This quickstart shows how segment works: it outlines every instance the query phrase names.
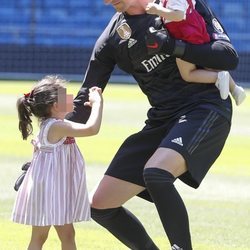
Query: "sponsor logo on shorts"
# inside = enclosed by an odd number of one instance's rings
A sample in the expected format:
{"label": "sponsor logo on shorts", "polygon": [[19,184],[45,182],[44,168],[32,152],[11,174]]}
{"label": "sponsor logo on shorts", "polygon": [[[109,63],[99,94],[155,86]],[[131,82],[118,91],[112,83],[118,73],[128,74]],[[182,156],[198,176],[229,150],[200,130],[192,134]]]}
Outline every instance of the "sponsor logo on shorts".
{"label": "sponsor logo on shorts", "polygon": [[186,115],[184,115],[180,117],[178,123],[180,123],[187,122]]}
{"label": "sponsor logo on shorts", "polygon": [[173,250],[183,250],[183,248],[181,248],[177,245],[175,244],[170,248]]}
{"label": "sponsor logo on shorts", "polygon": [[175,143],[181,146],[183,146],[182,137],[177,137],[179,138],[172,139],[171,142]]}

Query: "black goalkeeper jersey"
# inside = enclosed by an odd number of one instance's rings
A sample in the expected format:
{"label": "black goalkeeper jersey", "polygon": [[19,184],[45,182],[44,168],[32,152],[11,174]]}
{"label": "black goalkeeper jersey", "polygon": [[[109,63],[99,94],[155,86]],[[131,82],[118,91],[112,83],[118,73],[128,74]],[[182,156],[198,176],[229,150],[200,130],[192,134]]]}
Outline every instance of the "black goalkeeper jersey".
{"label": "black goalkeeper jersey", "polygon": [[151,107],[148,113],[148,118],[155,120],[162,120],[167,118],[180,116],[198,106],[214,110],[230,120],[231,116],[231,99],[223,100],[220,97],[219,91],[214,84],[194,83],[187,83],[182,79],[176,64],[176,58],[166,55],[155,55],[151,56],[147,54],[147,50],[145,42],[145,36],[147,31],[150,26],[157,26],[159,21],[156,16],[147,14],[135,15],[130,15],[122,13],[116,13],[111,20],[104,31],[96,42],[84,79],[82,87],[75,101],[76,109],[69,119],[79,122],[85,122],[89,114],[89,109],[83,106],[88,97],[87,89],[93,86],[98,86],[104,89],[116,64],[121,69],[134,77],[140,88],[147,97]]}

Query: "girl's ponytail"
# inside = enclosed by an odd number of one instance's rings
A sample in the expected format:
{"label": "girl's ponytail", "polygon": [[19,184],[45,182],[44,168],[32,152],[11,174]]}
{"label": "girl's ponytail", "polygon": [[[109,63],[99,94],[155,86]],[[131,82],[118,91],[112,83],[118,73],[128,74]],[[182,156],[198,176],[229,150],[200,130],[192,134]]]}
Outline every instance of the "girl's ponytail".
{"label": "girl's ponytail", "polygon": [[23,95],[25,96],[20,97],[17,101],[17,106],[19,122],[19,130],[22,134],[23,139],[26,140],[29,135],[32,134],[33,130],[31,117],[32,115],[31,109],[29,103],[29,99],[27,96],[27,94]]}

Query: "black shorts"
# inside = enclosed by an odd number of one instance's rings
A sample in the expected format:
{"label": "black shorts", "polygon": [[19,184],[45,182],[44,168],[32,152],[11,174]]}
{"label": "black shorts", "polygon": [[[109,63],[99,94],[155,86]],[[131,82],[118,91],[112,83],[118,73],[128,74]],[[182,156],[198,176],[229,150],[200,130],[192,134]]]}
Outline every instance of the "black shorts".
{"label": "black shorts", "polygon": [[[198,188],[201,182],[212,165],[220,154],[222,150],[230,130],[230,122],[216,112],[208,109],[204,109],[200,108],[190,112],[176,119],[169,119],[164,122],[150,122],[139,132],[127,138],[118,150],[105,174],[111,176],[145,187],[143,176],[143,170],[146,163],[158,147],[170,148],[180,153],[184,158],[187,165],[188,171],[178,178],[191,187]],[[138,195],[143,198],[152,201],[146,189],[145,191]]]}

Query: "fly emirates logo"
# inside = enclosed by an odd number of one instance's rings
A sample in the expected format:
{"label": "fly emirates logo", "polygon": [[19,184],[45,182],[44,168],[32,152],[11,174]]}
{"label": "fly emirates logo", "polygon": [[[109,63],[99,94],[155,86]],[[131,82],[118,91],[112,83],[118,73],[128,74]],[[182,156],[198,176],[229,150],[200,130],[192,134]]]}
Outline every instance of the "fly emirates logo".
{"label": "fly emirates logo", "polygon": [[151,58],[149,60],[145,60],[141,62],[144,67],[146,68],[147,72],[149,72],[156,68],[156,67],[170,56],[166,55],[156,55],[158,54],[155,55]]}

